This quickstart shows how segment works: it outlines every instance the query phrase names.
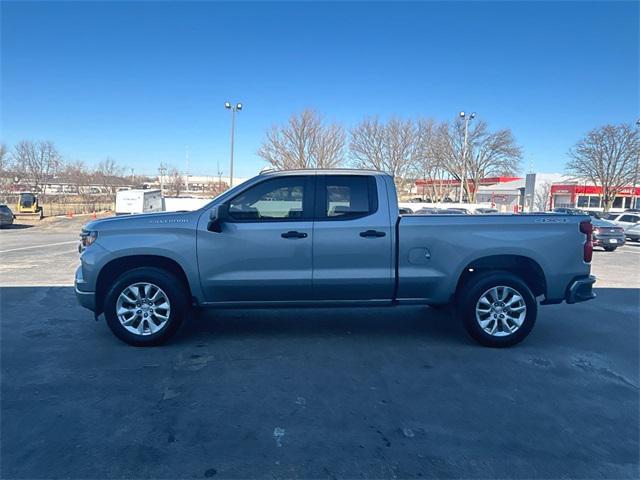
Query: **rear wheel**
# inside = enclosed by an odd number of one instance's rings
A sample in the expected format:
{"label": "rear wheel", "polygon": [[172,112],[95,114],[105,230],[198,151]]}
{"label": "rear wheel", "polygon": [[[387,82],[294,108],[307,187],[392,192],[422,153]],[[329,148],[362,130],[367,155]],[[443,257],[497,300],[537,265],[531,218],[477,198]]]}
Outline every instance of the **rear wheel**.
{"label": "rear wheel", "polygon": [[118,277],[106,298],[104,311],[106,320],[109,327],[116,336],[127,343],[138,346],[151,346],[163,343],[175,333],[182,323],[188,307],[187,294],[184,287],[179,280],[171,273],[161,269],[148,267],[140,267],[124,273]]}
{"label": "rear wheel", "polygon": [[535,323],[537,312],[537,302],[528,285],[517,276],[508,272],[497,271],[493,272],[479,273],[462,287],[464,289],[459,296],[458,305],[458,312],[470,336],[483,345],[491,347],[505,347],[517,344],[529,334]]}

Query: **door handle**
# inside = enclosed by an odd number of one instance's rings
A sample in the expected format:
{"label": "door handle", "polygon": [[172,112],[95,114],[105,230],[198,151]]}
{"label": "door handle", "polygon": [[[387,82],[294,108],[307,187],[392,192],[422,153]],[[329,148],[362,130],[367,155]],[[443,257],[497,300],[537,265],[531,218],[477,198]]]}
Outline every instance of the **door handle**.
{"label": "door handle", "polygon": [[380,237],[384,237],[386,234],[385,232],[372,230],[368,230],[360,233],[359,235],[362,237],[372,237],[376,238]]}
{"label": "door handle", "polygon": [[291,238],[305,238],[308,236],[307,233],[294,231],[287,231],[289,232],[282,233],[280,237],[288,239]]}

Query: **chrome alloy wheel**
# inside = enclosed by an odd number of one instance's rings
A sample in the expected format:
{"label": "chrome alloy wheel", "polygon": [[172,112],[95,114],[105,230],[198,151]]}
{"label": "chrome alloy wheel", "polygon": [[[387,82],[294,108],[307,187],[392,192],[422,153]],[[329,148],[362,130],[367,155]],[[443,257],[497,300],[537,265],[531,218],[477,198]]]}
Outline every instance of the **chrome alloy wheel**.
{"label": "chrome alloy wheel", "polygon": [[483,293],[476,304],[475,312],[477,321],[481,328],[487,333],[496,337],[501,337],[513,334],[520,328],[526,317],[527,308],[524,298],[518,291],[511,287],[505,286],[496,286]]}
{"label": "chrome alloy wheel", "polygon": [[145,282],[138,282],[124,288],[117,299],[116,308],[117,317],[121,324],[130,332],[136,335],[147,336],[158,332],[165,327],[170,316],[170,303],[168,297],[164,291],[156,285]]}

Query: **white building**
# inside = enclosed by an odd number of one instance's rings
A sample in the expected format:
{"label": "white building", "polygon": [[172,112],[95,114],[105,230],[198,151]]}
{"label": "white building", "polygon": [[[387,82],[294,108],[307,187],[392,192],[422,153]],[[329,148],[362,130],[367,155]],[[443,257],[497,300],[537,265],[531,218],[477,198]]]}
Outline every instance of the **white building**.
{"label": "white building", "polygon": [[[479,186],[476,196],[476,201],[480,203],[483,202],[494,204],[497,209],[506,212],[512,212],[524,209],[524,211],[544,211],[548,209],[552,183],[568,181],[565,175],[557,173],[536,173],[534,179],[532,192],[526,192],[526,178],[521,178],[492,185]],[[529,198],[524,197],[526,193],[529,193]]]}

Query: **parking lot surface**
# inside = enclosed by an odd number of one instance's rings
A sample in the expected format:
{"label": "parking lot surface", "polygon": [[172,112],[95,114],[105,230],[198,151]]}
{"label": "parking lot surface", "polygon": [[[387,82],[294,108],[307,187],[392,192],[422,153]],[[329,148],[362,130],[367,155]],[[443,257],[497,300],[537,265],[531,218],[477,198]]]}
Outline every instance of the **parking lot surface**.
{"label": "parking lot surface", "polygon": [[[2,284],[16,286],[0,288],[1,405],[0,452],[2,478],[503,478],[638,478],[639,330],[638,245],[628,245],[612,253],[596,252],[593,269],[600,278],[597,299],[582,304],[540,307],[537,326],[522,345],[498,351],[477,346],[447,313],[421,307],[363,309],[237,310],[194,312],[174,342],[159,348],[133,348],[119,342],[101,322],[76,304],[73,290],[63,276],[75,268],[77,252],[42,257],[45,267],[33,267],[28,277],[13,263],[25,261],[17,251],[2,253]],[[42,228],[0,231],[0,252],[33,245],[77,240],[77,231],[48,227],[59,237],[9,238]]]}

